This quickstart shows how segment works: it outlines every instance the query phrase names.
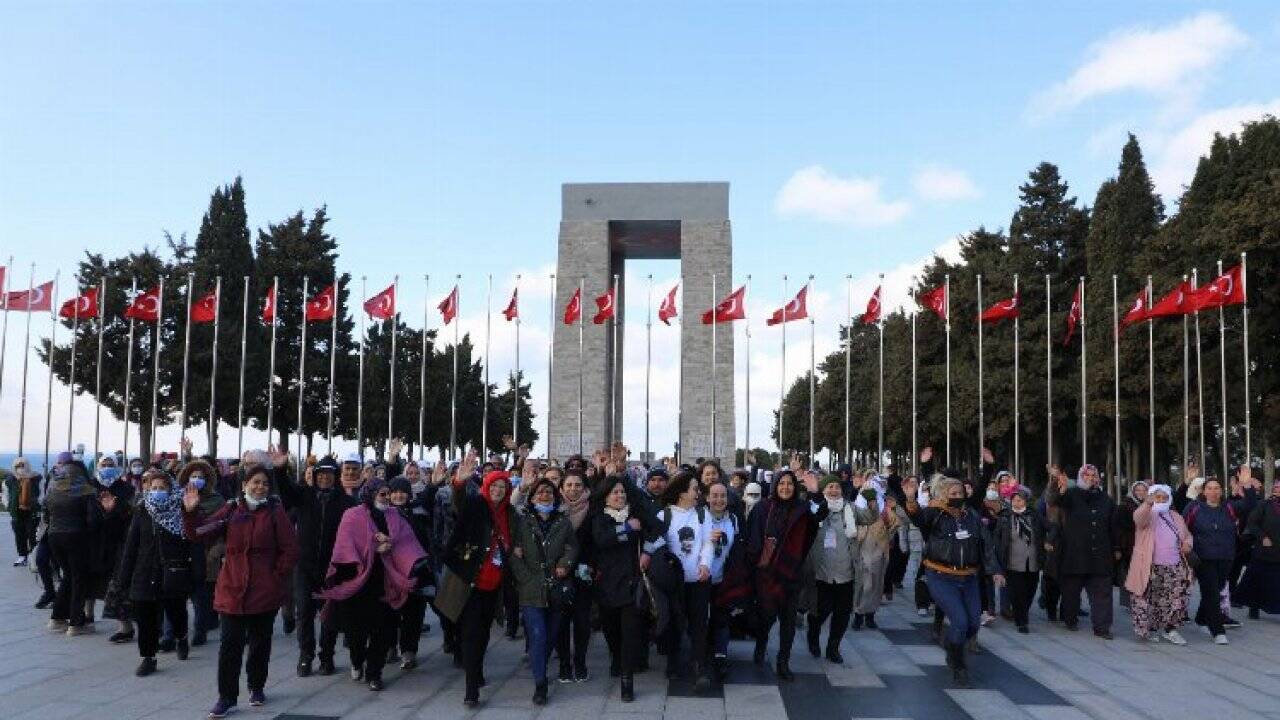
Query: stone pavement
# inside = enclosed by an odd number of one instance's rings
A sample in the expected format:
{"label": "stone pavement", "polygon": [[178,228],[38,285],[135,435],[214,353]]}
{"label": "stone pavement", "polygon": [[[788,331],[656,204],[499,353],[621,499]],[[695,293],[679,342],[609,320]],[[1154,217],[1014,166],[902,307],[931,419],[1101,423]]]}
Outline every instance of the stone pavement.
{"label": "stone pavement", "polygon": [[[296,645],[277,628],[265,708],[249,708],[243,693],[238,718],[269,720],[373,719],[380,720],[438,720],[473,717],[477,720],[659,720],[814,718],[880,718],[1020,720],[1175,720],[1267,718],[1280,720],[1280,620],[1265,617],[1229,634],[1233,644],[1221,648],[1193,628],[1184,628],[1188,647],[1135,642],[1124,610],[1117,611],[1116,641],[1098,641],[1085,629],[1073,634],[1047,622],[1037,609],[1030,635],[1018,635],[1008,623],[998,622],[979,636],[987,652],[973,659],[972,690],[951,690],[941,650],[929,643],[925,627],[903,596],[877,614],[880,630],[847,633],[843,646],[843,667],[809,657],[800,631],[792,665],[798,680],[779,687],[771,672],[751,665],[751,643],[734,641],[729,681],[706,696],[694,697],[685,683],[664,681],[659,670],[636,677],[636,702],[620,703],[616,682],[608,678],[603,639],[594,636],[589,660],[593,678],[584,684],[552,684],[549,704],[544,709],[531,706],[532,685],[520,642],[508,642],[496,631],[485,673],[490,683],[476,712],[463,711],[461,675],[440,652],[438,626],[424,638],[420,668],[407,674],[389,668],[385,692],[373,693],[349,680],[345,658],[339,657],[339,675],[301,679],[295,676]],[[146,679],[135,678],[136,646],[111,646],[106,640],[108,621],[96,635],[72,638],[45,631],[46,613],[32,609],[39,585],[29,570],[6,567],[12,555],[12,536],[4,531],[0,553],[0,716],[9,720],[84,718],[102,720],[202,718],[213,701],[217,635],[182,664],[172,654],[160,655],[160,672]]]}

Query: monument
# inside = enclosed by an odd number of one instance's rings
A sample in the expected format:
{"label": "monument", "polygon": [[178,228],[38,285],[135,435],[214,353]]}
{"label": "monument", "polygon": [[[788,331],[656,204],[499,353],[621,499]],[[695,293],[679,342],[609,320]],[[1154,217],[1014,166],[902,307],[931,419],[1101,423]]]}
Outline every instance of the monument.
{"label": "monument", "polygon": [[[623,357],[625,266],[628,259],[680,259],[681,286],[677,296],[680,316],[680,371],[678,376],[654,376],[651,381],[653,397],[679,395],[679,417],[652,417],[653,425],[677,423],[681,460],[688,462],[699,457],[733,459],[735,444],[734,382],[734,345],[732,327],[724,323],[716,329],[715,368],[712,364],[712,325],[703,325],[701,316],[733,290],[731,230],[728,215],[728,182],[695,182],[691,183],[595,183],[563,185],[556,279],[556,315],[553,341],[549,438],[550,455],[560,460],[578,452],[589,454],[622,439],[622,362],[613,363],[614,351]],[[619,281],[615,304],[618,327],[616,349],[611,324],[593,325],[594,299],[607,293],[617,274]],[[580,351],[579,326],[564,324],[563,311],[581,286],[583,322]],[[653,448],[659,458],[672,449]],[[612,373],[617,373],[616,397]]]}

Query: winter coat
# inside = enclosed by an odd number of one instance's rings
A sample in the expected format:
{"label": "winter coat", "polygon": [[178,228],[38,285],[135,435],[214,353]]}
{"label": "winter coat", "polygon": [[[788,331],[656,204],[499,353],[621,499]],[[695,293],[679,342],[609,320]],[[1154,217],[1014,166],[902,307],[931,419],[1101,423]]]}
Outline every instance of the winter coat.
{"label": "winter coat", "polygon": [[512,529],[514,551],[511,560],[511,572],[515,579],[521,607],[548,607],[547,584],[554,579],[554,571],[561,567],[567,572],[566,579],[570,578],[576,566],[578,551],[577,535],[568,517],[558,510],[552,512],[546,521],[541,521],[534,510],[530,508],[517,514]]}
{"label": "winter coat", "polygon": [[[456,513],[456,518],[445,546],[444,563],[450,571],[469,584],[474,583],[482,565],[490,555],[494,528],[489,503],[479,495],[467,492],[465,487],[450,487],[451,505]],[[516,528],[515,510],[509,503],[503,502],[497,511],[508,513],[508,522],[514,539]]]}
{"label": "winter coat", "polygon": [[613,517],[603,512],[594,513],[584,521],[584,526],[590,525],[595,557],[595,597],[602,607],[617,608],[632,605],[635,601],[636,585],[639,579],[639,554],[648,533],[653,534],[657,532],[648,514],[638,514],[635,507],[629,507],[627,520],[636,519],[641,522],[641,531],[632,530],[627,522],[617,523]]}
{"label": "winter coat", "polygon": [[[1248,517],[1245,533],[1253,542],[1251,561],[1270,563],[1280,563],[1280,500],[1273,497],[1259,504]],[[1265,541],[1269,540],[1269,546]]]}
{"label": "winter coat", "polygon": [[48,526],[48,532],[52,534],[97,532],[101,526],[103,514],[95,493],[86,485],[83,491],[57,489],[57,484],[51,484],[47,490],[44,501],[44,505]]}
{"label": "winter coat", "polygon": [[1140,504],[1131,498],[1126,498],[1118,504],[1113,512],[1111,524],[1112,528],[1113,552],[1120,554],[1119,563],[1128,563],[1133,551],[1136,534],[1134,515]]}
{"label": "winter coat", "polygon": [[164,599],[184,598],[191,592],[190,585],[165,593],[162,583],[162,574],[166,563],[191,567],[192,545],[183,537],[175,535],[157,525],[145,509],[139,508],[133,516],[122,551],[117,582],[123,587],[127,584],[129,600],[136,602],[143,601],[152,602]]}
{"label": "winter coat", "polygon": [[[1011,549],[1014,538],[1014,513],[1010,510],[1006,510],[998,516],[993,535],[993,543],[998,564],[1002,570],[1010,568]],[[1032,531],[1032,546],[1036,552],[1037,568],[1044,570],[1046,558],[1045,545],[1045,525],[1040,515],[1028,508],[1023,515],[1030,520]]]}
{"label": "winter coat", "polygon": [[1215,508],[1202,499],[1189,503],[1183,516],[1194,540],[1194,550],[1199,558],[1207,560],[1233,560],[1235,556],[1239,513],[1235,509],[1235,503],[1231,501],[1220,502]]}
{"label": "winter coat", "polygon": [[250,615],[278,610],[288,599],[288,577],[297,562],[299,552],[296,535],[281,503],[276,498],[269,498],[255,510],[250,510],[242,497],[226,504],[207,517],[198,509],[183,514],[184,532],[188,540],[209,544],[225,539],[225,558],[215,586],[214,609],[219,613],[235,615]]}
{"label": "winter coat", "polygon": [[27,488],[30,507],[28,511],[35,511],[39,509],[40,501],[41,475],[33,474],[21,479],[15,473],[5,473],[4,479],[6,507],[11,513],[19,507],[19,500],[23,483],[27,484]]}
{"label": "winter coat", "polygon": [[[1132,554],[1124,586],[1129,592],[1139,596],[1145,595],[1149,581],[1154,557],[1156,524],[1165,522],[1157,516],[1150,504],[1143,503],[1134,511],[1135,537]],[[1170,509],[1168,519],[1173,525],[1180,540],[1180,551],[1185,554],[1192,548],[1192,537],[1182,517],[1176,510]],[[1185,562],[1180,566],[1187,576],[1187,582],[1190,583],[1192,571]]]}
{"label": "winter coat", "polygon": [[965,504],[957,515],[938,504],[920,508],[915,499],[908,499],[906,511],[911,520],[920,530],[925,545],[922,561],[923,567],[943,573],[955,575],[972,575],[982,570],[991,575],[998,574],[1000,570],[991,536],[984,529],[977,511]]}
{"label": "winter coat", "polygon": [[[221,507],[226,501],[217,489],[219,477],[217,470],[208,461],[198,459],[188,462],[178,474],[178,484],[180,488],[185,488],[192,474],[197,470],[202,470],[205,478],[205,486],[199,490],[199,509],[206,514],[211,514]],[[193,546],[193,579],[197,582],[210,583],[215,582],[223,561],[225,547],[224,543],[220,542],[209,546],[197,544]]]}
{"label": "winter coat", "polygon": [[298,484],[286,476],[280,483],[281,499],[294,516],[296,524],[299,549],[298,568],[312,592],[319,590],[330,562],[339,527],[345,512],[358,505],[358,501],[344,492],[335,484],[329,491],[322,491],[312,486]]}
{"label": "winter coat", "polygon": [[416,584],[414,577],[425,569],[426,554],[419,543],[410,525],[394,509],[382,513],[392,547],[385,553],[378,555],[374,538],[379,531],[368,506],[361,504],[348,510],[343,514],[324,581],[325,589],[317,597],[337,601],[347,600],[355,596],[368,582],[377,562],[381,562],[383,587],[379,598],[394,610],[402,607]]}
{"label": "winter coat", "polygon": [[1049,505],[1061,511],[1058,572],[1063,575],[1111,575],[1113,571],[1113,544],[1111,536],[1111,521],[1115,506],[1110,497],[1098,487],[1087,490],[1077,487],[1069,487],[1065,492],[1059,493],[1055,482],[1050,482],[1046,494]]}

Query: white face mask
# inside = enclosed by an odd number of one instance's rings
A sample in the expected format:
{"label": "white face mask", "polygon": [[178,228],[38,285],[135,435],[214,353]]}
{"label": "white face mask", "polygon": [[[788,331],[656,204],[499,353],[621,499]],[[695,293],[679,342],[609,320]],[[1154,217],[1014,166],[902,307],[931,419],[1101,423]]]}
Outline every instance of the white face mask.
{"label": "white face mask", "polygon": [[246,492],[243,496],[247,507],[251,510],[255,510],[265,502],[267,498],[258,499]]}
{"label": "white face mask", "polygon": [[378,511],[386,512],[390,508],[389,504],[380,500],[374,500],[374,506]]}
{"label": "white face mask", "polygon": [[829,509],[832,512],[840,512],[844,509],[845,502],[844,498],[831,499],[829,497],[826,501]]}
{"label": "white face mask", "polygon": [[1166,514],[1169,512],[1171,505],[1171,501],[1166,501],[1164,502],[1154,502],[1153,507],[1154,511],[1160,514]]}

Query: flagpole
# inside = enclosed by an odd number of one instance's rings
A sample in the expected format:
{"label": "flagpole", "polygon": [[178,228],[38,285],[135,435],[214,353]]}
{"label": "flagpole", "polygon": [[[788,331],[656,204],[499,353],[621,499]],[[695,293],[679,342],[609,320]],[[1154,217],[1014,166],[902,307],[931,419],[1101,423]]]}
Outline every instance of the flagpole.
{"label": "flagpole", "polygon": [[[1225,314],[1223,305],[1219,305],[1220,349],[1220,381],[1222,426],[1221,424],[1222,447],[1222,459],[1223,473],[1221,477],[1224,484],[1229,476],[1228,431],[1226,396],[1226,378],[1225,337]],[[1219,277],[1223,274],[1223,264],[1220,258],[1217,263]]]}
{"label": "flagpole", "polygon": [[983,367],[983,346],[982,299],[982,273],[977,273],[976,278],[977,291],[978,359],[978,438],[979,452],[978,467],[982,466],[981,448],[985,446],[984,386]]}
{"label": "flagpole", "polygon": [[[811,357],[809,379],[809,449],[806,467],[811,469],[815,451],[815,420],[814,405],[816,392],[815,373],[816,356],[815,345],[815,327],[814,318],[809,316],[811,348]],[[806,288],[811,288],[814,275],[810,275]]]}
{"label": "flagpole", "polygon": [[1156,463],[1155,421],[1154,364],[1154,350],[1153,319],[1150,315],[1153,301],[1153,291],[1152,276],[1148,274],[1146,292],[1146,310],[1148,314],[1148,366],[1149,416],[1149,435],[1150,469],[1152,482],[1158,482]]}
{"label": "flagpole", "polygon": [[554,273],[550,275],[551,287],[549,298],[549,320],[547,353],[548,361],[548,388],[546,438],[547,447],[545,456],[549,459],[553,458],[553,449],[551,431],[552,427],[551,418],[551,400],[554,360],[554,335],[557,324],[556,319],[556,298],[558,287],[556,275]]}
{"label": "flagpole", "polygon": [[429,286],[430,274],[425,274],[424,279],[424,308],[421,355],[420,364],[420,404],[418,422],[418,460],[423,461],[425,454],[425,414],[427,361],[429,352],[428,343],[428,333],[430,322],[430,301]]}
{"label": "flagpole", "polygon": [[919,476],[917,448],[918,446],[917,421],[917,370],[916,331],[917,310],[913,306],[911,314],[911,430],[912,434],[911,449],[912,474]]}
{"label": "flagpole", "polygon": [[[51,331],[49,349],[49,369],[47,377],[46,418],[44,456],[45,478],[49,477],[48,470],[48,461],[51,442],[52,392],[54,378],[53,367],[54,369],[53,355],[56,342],[56,336],[58,312],[58,294],[60,271],[55,271],[53,293],[50,311]],[[72,394],[74,394],[74,381],[72,377]]]}
{"label": "flagpole", "polygon": [[1047,444],[1046,465],[1053,465],[1053,406],[1052,383],[1052,331],[1051,327],[1052,307],[1051,275],[1045,274],[1046,300],[1046,408],[1047,412],[1046,435]]}
{"label": "flagpole", "polygon": [[452,320],[455,330],[455,339],[452,356],[452,368],[450,436],[450,460],[455,459],[457,452],[457,433],[456,428],[457,412],[458,358],[460,340],[459,336],[460,314],[460,293],[459,289],[461,274],[457,274],[455,280],[455,289],[454,316]]}
{"label": "flagpole", "polygon": [[[366,320],[367,312],[362,308],[360,314],[360,330],[357,393],[357,452],[362,460],[364,456],[363,433],[363,394],[364,386],[363,382],[365,359]],[[361,275],[361,296],[362,300],[367,297],[367,276]]]}
{"label": "flagpole", "polygon": [[1019,276],[1015,272],[1013,280],[1015,302],[1019,313],[1014,318],[1014,343],[1013,347],[1014,367],[1014,420],[1013,424],[1014,442],[1014,463],[1015,473],[1020,477],[1024,476],[1020,460],[1020,368],[1019,357],[1021,304],[1019,286]]}
{"label": "flagpole", "polygon": [[[1194,322],[1196,353],[1196,368],[1197,390],[1199,449],[1199,464],[1202,473],[1207,462],[1206,453],[1204,427],[1203,378],[1200,323],[1200,312],[1198,307],[1194,314]],[[1192,291],[1198,289],[1198,268],[1193,268],[1191,275]]]}
{"label": "flagpole", "polygon": [[[129,462],[128,448],[130,416],[129,418],[133,350],[135,331],[135,318],[129,317],[129,327],[122,417],[124,421],[122,449],[125,462]],[[133,302],[136,295],[137,283],[136,276],[132,281],[129,304]],[[21,434],[20,432],[19,450],[21,454]],[[99,377],[100,375],[101,361],[99,367]],[[99,356],[101,357],[101,342]]]}
{"label": "flagpole", "polygon": [[194,273],[190,271],[187,275],[186,292],[186,308],[184,338],[183,367],[181,397],[181,425],[180,438],[185,441],[187,426],[187,411],[189,364],[189,357],[191,324],[191,310]]}
{"label": "flagpole", "polygon": [[[387,442],[384,452],[390,447],[390,443],[393,438],[395,387],[396,353],[397,344],[399,311],[398,302],[398,273],[393,280],[393,303],[396,303],[395,311],[387,321],[390,325],[391,343],[391,354],[389,360],[388,413]],[[486,360],[486,383],[485,394],[487,410],[487,357]]]}
{"label": "flagpole", "polygon": [[221,276],[215,278],[214,319],[212,353],[210,383],[210,392],[208,422],[208,447],[210,455],[214,455],[216,451],[216,444],[218,421],[216,414],[216,389],[218,362],[218,348],[220,324],[221,286]]}
{"label": "flagpole", "polygon": [[238,389],[237,414],[237,457],[243,457],[243,416],[245,373],[245,364],[247,352],[247,331],[250,290],[250,276],[246,274],[243,278],[243,288],[242,331]]}
{"label": "flagpole", "polygon": [[[69,397],[67,443],[67,451],[71,451],[74,431],[74,409],[76,392],[75,387],[75,373],[77,356],[79,308],[79,293],[73,296],[75,304],[73,313],[72,336],[70,346]],[[56,314],[52,305],[51,314]],[[79,289],[77,282],[76,288]]]}
{"label": "flagpole", "polygon": [[[95,459],[101,455],[99,443],[100,439],[100,419],[102,404],[101,399],[103,343],[103,335],[106,299],[106,282],[105,276],[100,278],[99,295],[99,302],[97,310],[97,325],[98,343],[95,390],[95,398],[94,455]],[[6,309],[6,324],[7,322],[7,307]],[[0,356],[4,351],[0,349]]]}
{"label": "flagpole", "polygon": [[610,428],[611,445],[621,440],[618,429],[619,423],[619,400],[618,396],[619,386],[618,368],[619,364],[617,340],[618,336],[618,300],[619,276],[616,272],[613,276],[612,297],[612,307],[611,328],[612,338],[611,399]]}
{"label": "flagpole", "polygon": [[711,275],[712,339],[711,374],[711,447],[710,458],[718,458],[716,445],[717,395],[717,329],[718,325],[717,308],[718,298],[716,292],[716,275],[713,271]]}
{"label": "flagpole", "polygon": [[880,272],[879,277],[880,284],[877,289],[877,294],[880,296],[877,301],[877,323],[879,327],[879,411],[877,468],[883,470],[884,435],[884,318],[882,296],[884,274]]}
{"label": "flagpole", "polygon": [[[22,456],[24,452],[25,426],[25,413],[27,402],[27,385],[30,347],[31,301],[34,294],[34,263],[32,263],[28,290],[26,295],[27,311],[23,359],[23,375],[21,391],[20,417],[18,443],[18,455]],[[6,308],[9,303],[6,296]]]}
{"label": "flagpole", "polygon": [[482,403],[481,454],[482,458],[488,451],[487,437],[488,423],[488,406],[490,373],[489,368],[489,361],[491,341],[491,311],[492,277],[490,273],[487,277],[485,327],[484,378],[483,399]]}
{"label": "flagpole", "polygon": [[945,289],[946,315],[945,328],[946,342],[945,353],[946,375],[945,428],[946,437],[945,448],[946,461],[948,468],[951,464],[951,355],[950,280],[950,275],[945,274]]}
{"label": "flagpole", "polygon": [[1079,280],[1080,298],[1080,325],[1081,347],[1081,404],[1080,408],[1081,418],[1080,428],[1081,450],[1081,465],[1087,464],[1087,364],[1086,360],[1087,348],[1086,318],[1085,311],[1085,286],[1084,277],[1080,276]]}
{"label": "flagpole", "polygon": [[[745,364],[746,368],[745,381],[745,427],[743,465],[746,465],[746,454],[751,452],[750,435],[751,426],[750,421],[751,362],[750,347],[751,331],[749,318],[744,322],[745,344]],[[746,279],[746,296],[750,296],[751,275],[747,274]]]}
{"label": "flagpole", "polygon": [[788,276],[783,274],[783,290],[784,304],[782,310],[781,335],[781,363],[780,386],[780,400],[778,420],[778,443],[780,464],[786,464],[782,457],[785,451],[784,438],[784,429],[786,394],[786,333],[788,318],[788,310],[790,302],[788,294]]}
{"label": "flagpole", "polygon": [[648,282],[647,293],[646,348],[645,385],[645,410],[644,457],[647,462],[650,457],[650,399],[652,328],[652,273],[647,276]]}
{"label": "flagpole", "polygon": [[1250,393],[1250,379],[1249,326],[1247,274],[1247,253],[1241,252],[1241,287],[1244,300],[1242,307],[1242,331],[1244,360],[1245,434],[1245,457],[1244,462],[1247,466],[1251,461],[1251,409],[1252,401]]}
{"label": "flagpole", "polygon": [[513,446],[519,449],[519,412],[521,368],[520,347],[520,331],[521,317],[519,311],[519,297],[518,292],[521,275],[517,274],[515,280],[514,296],[517,302],[515,321],[515,372],[513,386],[512,433]]}
{"label": "flagpole", "polygon": [[[278,292],[279,276],[273,276],[271,300],[272,311],[271,324],[271,337],[269,359],[268,390],[268,396],[266,426],[268,445],[273,443],[274,426],[273,422],[274,400],[276,342],[277,316],[279,296]],[[281,437],[281,445],[283,445],[283,437]]]}
{"label": "flagpole", "polygon": [[160,359],[162,352],[161,333],[163,318],[164,278],[162,274],[159,279],[157,302],[157,315],[155,331],[155,341],[153,348],[152,405],[150,423],[150,445],[147,450],[148,455],[154,455],[156,446],[156,435],[158,408],[158,393],[159,379],[158,374]]}
{"label": "flagpole", "polygon": [[2,392],[4,371],[4,363],[7,346],[7,328],[9,312],[9,284],[13,267],[13,256],[10,255],[4,269],[4,278],[3,287],[0,287],[1,296],[3,300],[3,325],[0,331],[0,392]]}
{"label": "flagpole", "polygon": [[847,321],[845,343],[844,409],[844,426],[843,463],[850,463],[850,454],[851,440],[850,436],[851,424],[851,354],[853,326],[852,283],[852,274],[846,274],[846,317]]}
{"label": "flagpole", "polygon": [[[1183,480],[1189,482],[1185,472],[1190,462],[1189,427],[1189,339],[1188,327],[1189,323],[1184,307],[1179,307],[1183,312],[1183,371],[1182,375],[1183,385],[1183,423],[1182,462]],[[1183,273],[1183,289],[1187,285],[1188,275]],[[1184,291],[1182,298],[1184,305],[1187,298]]]}
{"label": "flagpole", "polygon": [[1115,485],[1118,489],[1122,463],[1121,415],[1120,408],[1120,390],[1119,331],[1118,294],[1118,275],[1112,274],[1113,302],[1113,365],[1114,419]]}
{"label": "flagpole", "polygon": [[583,317],[585,313],[583,306],[583,294],[585,283],[585,277],[580,277],[578,292],[578,324],[579,328],[578,371],[577,421],[578,441],[578,455],[584,454],[583,419],[584,361],[584,334]]}
{"label": "flagpole", "polygon": [[330,363],[329,383],[327,397],[327,455],[332,456],[333,452],[334,417],[334,392],[336,369],[336,348],[337,333],[336,328],[338,316],[338,278],[335,268],[334,279],[334,312],[331,318],[331,336],[329,345]]}
{"label": "flagpole", "polygon": [[296,454],[298,459],[297,465],[298,481],[301,485],[304,460],[302,449],[303,423],[303,415],[305,384],[305,358],[307,347],[307,325],[306,308],[308,300],[309,278],[304,275],[300,307],[301,323],[301,336],[299,358],[298,385],[297,424],[296,428],[297,440]]}

